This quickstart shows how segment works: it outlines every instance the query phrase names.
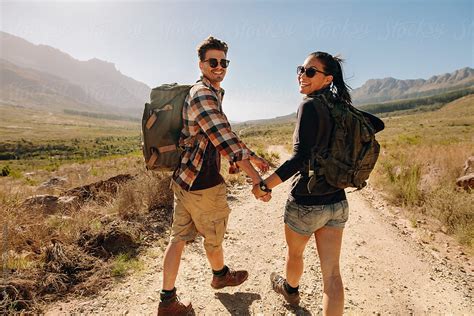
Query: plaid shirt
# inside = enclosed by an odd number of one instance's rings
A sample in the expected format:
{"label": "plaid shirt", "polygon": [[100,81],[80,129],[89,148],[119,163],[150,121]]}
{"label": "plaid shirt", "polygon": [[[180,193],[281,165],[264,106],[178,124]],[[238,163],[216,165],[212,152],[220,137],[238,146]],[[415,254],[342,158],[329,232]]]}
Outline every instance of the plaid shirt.
{"label": "plaid shirt", "polygon": [[205,151],[209,141],[214,145],[219,154],[223,156],[232,164],[238,161],[250,158],[254,153],[248,149],[245,145],[232,130],[227,118],[222,111],[222,101],[224,94],[224,89],[217,90],[212,86],[207,78],[202,77],[191,89],[185,100],[182,116],[183,116],[183,127],[178,145],[185,149],[182,155],[180,164],[173,176],[174,181],[184,189],[189,191],[201,168]]}

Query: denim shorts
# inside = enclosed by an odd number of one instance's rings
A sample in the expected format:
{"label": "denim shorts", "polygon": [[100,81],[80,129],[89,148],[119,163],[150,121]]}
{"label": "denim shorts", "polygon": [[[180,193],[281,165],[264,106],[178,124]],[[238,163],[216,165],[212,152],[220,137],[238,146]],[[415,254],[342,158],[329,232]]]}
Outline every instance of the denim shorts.
{"label": "denim shorts", "polygon": [[302,235],[312,235],[317,230],[325,226],[331,227],[344,228],[345,224],[348,219],[349,209],[347,199],[333,204],[323,205],[303,205],[287,200],[285,207],[284,222],[294,231]]}

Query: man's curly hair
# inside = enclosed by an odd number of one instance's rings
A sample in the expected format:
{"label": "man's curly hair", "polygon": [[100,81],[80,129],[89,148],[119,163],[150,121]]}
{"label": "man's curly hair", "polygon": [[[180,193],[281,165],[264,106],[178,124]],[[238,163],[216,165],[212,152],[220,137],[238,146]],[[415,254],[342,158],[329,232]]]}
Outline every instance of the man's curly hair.
{"label": "man's curly hair", "polygon": [[197,48],[198,55],[200,60],[203,61],[205,60],[205,55],[208,50],[212,50],[213,49],[223,51],[227,56],[228,47],[226,43],[212,36],[210,36],[204,40]]}

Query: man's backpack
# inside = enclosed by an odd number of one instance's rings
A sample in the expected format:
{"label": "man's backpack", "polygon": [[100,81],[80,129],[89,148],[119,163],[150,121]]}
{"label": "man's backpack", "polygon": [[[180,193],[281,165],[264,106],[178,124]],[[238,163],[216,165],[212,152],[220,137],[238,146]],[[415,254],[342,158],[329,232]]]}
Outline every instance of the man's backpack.
{"label": "man's backpack", "polygon": [[164,84],[151,90],[150,103],[146,102],[142,120],[142,138],[143,152],[147,169],[152,170],[174,170],[179,163],[182,150],[178,146],[180,134],[183,127],[182,115],[182,111],[185,99],[192,85],[180,85],[175,83],[171,84]]}
{"label": "man's backpack", "polygon": [[328,101],[324,95],[321,95],[325,100],[331,116],[334,120],[334,126],[331,133],[328,151],[323,154],[312,151],[312,157],[310,165],[310,177],[313,169],[317,175],[324,175],[326,182],[332,186],[343,189],[349,187],[354,187],[360,189],[366,186],[369,176],[375,165],[379,155],[380,150],[380,146],[375,137],[375,133],[383,129],[384,125],[382,121],[376,117],[367,113],[361,111],[349,104],[341,102],[334,102]]}

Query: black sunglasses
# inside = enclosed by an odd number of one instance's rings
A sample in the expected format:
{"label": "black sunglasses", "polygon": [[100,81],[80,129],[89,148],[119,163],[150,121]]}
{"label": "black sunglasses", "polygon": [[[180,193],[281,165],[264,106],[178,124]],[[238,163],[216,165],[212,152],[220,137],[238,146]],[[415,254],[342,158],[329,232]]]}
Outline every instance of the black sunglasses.
{"label": "black sunglasses", "polygon": [[223,68],[227,68],[230,62],[230,60],[222,59],[219,61],[215,58],[211,58],[207,60],[202,61],[205,62],[209,62],[210,67],[212,68],[216,68],[218,65],[219,62],[221,64],[219,65]]}
{"label": "black sunglasses", "polygon": [[323,74],[326,75],[330,75],[325,72],[315,69],[317,68],[312,67],[306,68],[303,66],[298,66],[297,69],[297,73],[298,75],[302,75],[303,73],[309,78],[311,78],[315,76],[318,72]]}

